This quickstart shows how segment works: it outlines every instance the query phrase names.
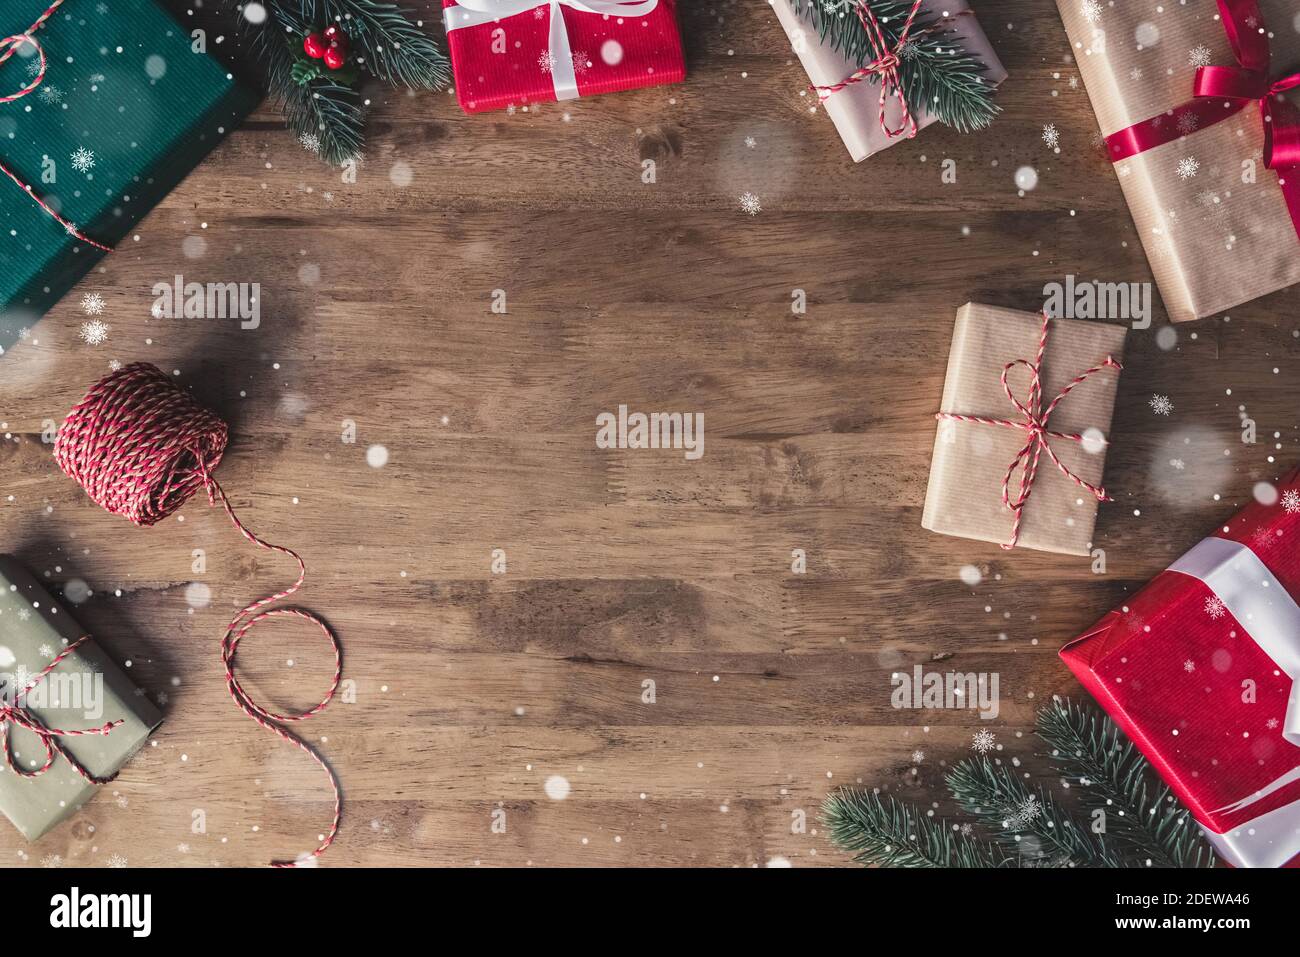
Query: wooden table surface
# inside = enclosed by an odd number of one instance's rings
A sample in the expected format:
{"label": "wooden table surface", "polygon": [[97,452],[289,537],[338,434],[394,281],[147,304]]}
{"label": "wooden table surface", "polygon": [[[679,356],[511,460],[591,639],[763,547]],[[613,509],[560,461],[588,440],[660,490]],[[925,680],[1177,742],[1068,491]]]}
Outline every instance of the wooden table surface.
{"label": "wooden table surface", "polygon": [[[128,241],[0,360],[0,544],[56,585],[81,578],[95,594],[75,612],[167,714],[150,747],[70,821],[32,845],[0,826],[0,860],[7,864],[252,865],[310,849],[330,816],[320,769],[231,706],[217,648],[231,611],[293,578],[289,562],[249,547],[201,497],[149,531],[102,512],[57,468],[42,435],[115,360],[156,362],[230,422],[234,439],[218,474],[243,519],[262,535],[300,550],[310,569],[302,603],[329,617],[343,640],[350,695],[301,727],[337,767],[346,795],[344,826],[324,865],[843,865],[815,818],[829,788],[861,782],[951,814],[941,776],[983,725],[996,732],[1000,758],[1040,770],[1029,731],[1034,711],[1054,694],[1082,695],[1056,651],[1298,457],[1294,379],[1300,345],[1295,294],[1277,294],[1217,319],[1177,326],[1173,349],[1156,345],[1164,317],[1129,338],[1106,480],[1118,499],[1102,509],[1097,538],[1107,565],[935,536],[919,522],[954,311],[968,300],[1036,310],[1044,284],[1070,274],[1116,282],[1151,279],[1052,3],[981,0],[979,15],[1010,72],[994,129],[964,138],[937,126],[854,167],[825,115],[810,112],[801,69],[763,2],[683,2],[688,82],[516,112],[463,117],[451,95],[377,91],[366,159],[354,184],[315,161],[265,106],[160,205]],[[310,706],[329,680],[329,655],[307,628],[274,622],[250,637],[240,660],[254,693],[282,708]],[[1001,715],[986,726],[969,712],[893,710],[890,673],[917,665],[1001,675]],[[704,413],[706,454],[597,449],[595,416],[618,408]],[[260,282],[262,323],[150,317],[154,282]],[[101,294],[112,334],[98,347],[79,341],[82,294]],[[1038,170],[1038,188],[1019,195],[1013,176],[1022,165]],[[1242,411],[1258,424],[1259,444],[1241,444]],[[194,608],[192,581],[209,586],[211,604]],[[956,160],[957,183],[941,183],[942,160]],[[1045,123],[1060,131],[1059,154],[1041,138]],[[793,290],[806,290],[807,314],[791,313]],[[974,588],[958,577],[968,563],[984,573]],[[1172,415],[1154,414],[1151,396],[1169,396]],[[505,290],[508,313],[492,312],[493,290]],[[749,216],[738,201],[748,191],[763,207]],[[793,550],[806,551],[806,574],[792,572]]]}

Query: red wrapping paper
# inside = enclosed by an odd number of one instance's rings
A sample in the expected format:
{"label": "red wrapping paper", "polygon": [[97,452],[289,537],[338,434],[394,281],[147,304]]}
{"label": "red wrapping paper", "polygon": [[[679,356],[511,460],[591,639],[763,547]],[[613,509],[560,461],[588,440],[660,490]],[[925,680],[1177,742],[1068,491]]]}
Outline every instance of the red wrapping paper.
{"label": "red wrapping paper", "polygon": [[442,0],[458,101],[467,114],[539,102],[561,100],[641,87],[679,82],[685,77],[685,62],[673,0],[522,0]]}
{"label": "red wrapping paper", "polygon": [[1280,483],[1275,504],[1252,503],[1126,602],[1061,650],[1061,656],[1077,677],[1156,768],[1203,827],[1222,858],[1237,866],[1300,866],[1300,680],[1300,491],[1300,469]]}

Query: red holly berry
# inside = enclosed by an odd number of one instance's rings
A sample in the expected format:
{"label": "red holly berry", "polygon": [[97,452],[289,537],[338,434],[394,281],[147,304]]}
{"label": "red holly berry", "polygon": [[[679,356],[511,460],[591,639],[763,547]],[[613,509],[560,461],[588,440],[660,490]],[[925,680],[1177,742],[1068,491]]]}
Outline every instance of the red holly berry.
{"label": "red holly berry", "polygon": [[324,64],[331,70],[337,70],[343,67],[346,62],[346,50],[337,44],[331,44],[324,54]]}
{"label": "red holly berry", "polygon": [[310,57],[314,59],[320,59],[326,56],[328,45],[327,41],[318,33],[313,32],[304,39],[303,46],[304,52]]}

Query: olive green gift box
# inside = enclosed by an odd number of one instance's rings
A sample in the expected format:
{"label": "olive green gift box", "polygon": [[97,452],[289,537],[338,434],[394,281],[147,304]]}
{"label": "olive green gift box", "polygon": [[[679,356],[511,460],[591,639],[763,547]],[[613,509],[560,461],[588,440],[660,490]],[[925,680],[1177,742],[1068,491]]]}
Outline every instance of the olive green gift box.
{"label": "olive green gift box", "polygon": [[[84,729],[119,720],[124,722],[105,735],[65,736],[57,740],[91,774],[100,779],[114,774],[141,748],[163,717],[93,640],[80,645],[18,703],[48,727],[64,730]],[[0,554],[0,673],[2,704],[13,704],[14,690],[47,666],[53,657],[86,633],[49,595],[36,579],[13,557]],[[63,757],[56,755],[54,765],[36,777],[20,777],[0,756],[0,809],[28,840],[35,840],[71,815],[99,789],[77,774]],[[15,764],[32,771],[44,764],[46,753],[39,738],[29,730],[8,726],[9,746]]]}
{"label": "olive green gift box", "polygon": [[[0,105],[0,161],[89,239],[117,248],[147,212],[172,190],[253,108],[260,98],[206,52],[196,52],[197,40],[154,0],[67,0],[34,35],[48,60],[42,84],[26,96]],[[0,351],[8,347],[107,254],[77,239],[8,177],[0,176]],[[0,94],[9,94],[31,83],[41,59],[32,45],[19,43],[0,69]],[[25,33],[45,9],[49,0],[4,0],[0,5],[0,38]]]}

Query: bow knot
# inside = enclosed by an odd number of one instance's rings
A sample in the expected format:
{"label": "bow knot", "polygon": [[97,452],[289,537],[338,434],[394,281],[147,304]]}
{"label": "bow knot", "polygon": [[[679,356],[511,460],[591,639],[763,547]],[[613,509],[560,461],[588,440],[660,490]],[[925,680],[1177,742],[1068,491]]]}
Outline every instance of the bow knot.
{"label": "bow knot", "polygon": [[[23,698],[79,646],[91,638],[85,635],[70,644],[43,669],[7,696],[11,700],[0,700],[0,747],[9,768],[20,776],[30,778],[38,777],[50,769],[58,756],[62,756],[81,777],[91,784],[103,784],[112,780],[117,774],[102,778],[95,777],[70,754],[59,739],[63,737],[98,735],[106,735],[124,722],[120,719],[106,722],[100,726],[86,729],[66,730],[47,726],[24,705]],[[23,729],[37,736],[45,750],[45,760],[39,768],[25,769],[18,764],[12,751],[9,738],[11,726]]]}
{"label": "bow knot", "polygon": [[[1034,360],[1014,359],[1003,366],[1000,381],[1005,394],[1022,419],[998,419],[944,412],[935,415],[939,421],[956,421],[1010,428],[1024,432],[1028,438],[1006,470],[1001,487],[1002,503],[1014,514],[1011,538],[1000,546],[1008,551],[1019,542],[1023,512],[1034,486],[1041,456],[1044,452],[1063,475],[1101,501],[1110,501],[1104,488],[1090,483],[1078,476],[1063,463],[1052,446],[1052,439],[1084,444],[1085,435],[1051,430],[1047,425],[1056,408],[1074,389],[1096,373],[1107,368],[1122,370],[1122,364],[1109,355],[1099,364],[1081,373],[1064,386],[1044,409],[1042,402],[1042,367],[1051,319],[1044,310],[1037,351]],[[1010,385],[1009,376],[1012,370],[1023,365],[1030,370],[1028,401],[1019,399]],[[1021,474],[1018,490],[1014,498],[1010,491],[1017,471]]]}
{"label": "bow knot", "polygon": [[[892,50],[888,46],[886,36],[867,0],[857,0],[854,11],[866,32],[874,58],[840,82],[825,86],[814,85],[809,88],[818,94],[821,102],[847,87],[872,77],[879,77],[881,89],[879,100],[879,122],[883,131],[891,139],[907,130],[907,138],[917,135],[918,125],[907,101],[900,76],[901,52],[906,48],[914,21],[924,0],[915,0]],[[886,118],[886,103],[891,94],[897,97],[901,105],[902,115],[897,128],[890,128]]]}

